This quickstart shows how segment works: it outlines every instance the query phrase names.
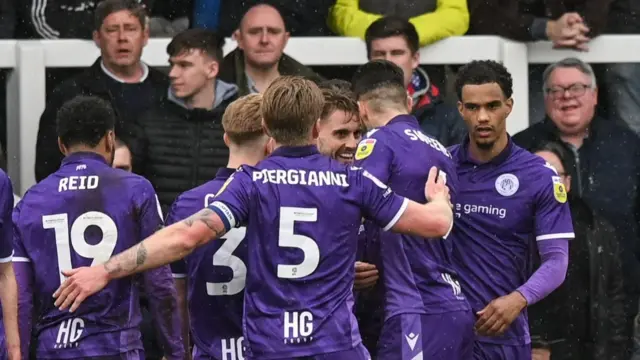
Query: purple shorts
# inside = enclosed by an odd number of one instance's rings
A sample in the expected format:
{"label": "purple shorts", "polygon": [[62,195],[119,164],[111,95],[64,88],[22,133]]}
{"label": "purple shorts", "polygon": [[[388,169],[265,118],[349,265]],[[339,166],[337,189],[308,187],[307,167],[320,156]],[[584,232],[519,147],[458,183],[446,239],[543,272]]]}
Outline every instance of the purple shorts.
{"label": "purple shorts", "polygon": [[520,360],[531,360],[532,358],[531,344],[521,345],[506,345],[481,342],[475,341],[473,348],[473,360],[511,360],[515,359]]}
{"label": "purple shorts", "polygon": [[377,356],[377,360],[408,360],[416,358],[421,358],[433,360],[471,360],[473,355],[473,348],[474,334],[473,329],[475,318],[471,311],[466,310],[432,315],[412,314],[403,314],[395,316],[385,321],[379,338]]}

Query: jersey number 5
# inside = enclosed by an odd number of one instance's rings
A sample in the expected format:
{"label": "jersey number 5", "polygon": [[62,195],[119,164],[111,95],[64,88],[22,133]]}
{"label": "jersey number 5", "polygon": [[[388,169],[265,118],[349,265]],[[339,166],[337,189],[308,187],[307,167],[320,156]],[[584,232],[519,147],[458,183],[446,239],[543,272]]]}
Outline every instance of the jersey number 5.
{"label": "jersey number 5", "polygon": [[279,264],[277,268],[277,274],[278,278],[291,279],[297,279],[305,277],[313,273],[319,265],[320,255],[319,247],[314,239],[304,235],[294,234],[294,224],[296,221],[301,222],[317,222],[317,208],[282,207],[280,210],[280,220],[278,246],[283,247],[295,248],[302,251],[304,256],[303,260],[300,264],[294,265],[285,265]]}
{"label": "jersey number 5", "polygon": [[[71,247],[80,256],[93,260],[91,265],[93,265],[105,262],[111,257],[115,249],[118,236],[118,230],[114,221],[107,215],[101,212],[91,211],[79,216],[73,223],[69,232],[68,215],[65,213],[43,216],[42,220],[44,229],[54,229],[55,233],[58,265],[60,272],[68,270],[72,270],[71,253]],[[91,225],[99,227],[102,233],[102,238],[97,244],[90,244],[86,241],[85,234],[86,229]],[[60,281],[64,283],[65,277],[60,273]]]}

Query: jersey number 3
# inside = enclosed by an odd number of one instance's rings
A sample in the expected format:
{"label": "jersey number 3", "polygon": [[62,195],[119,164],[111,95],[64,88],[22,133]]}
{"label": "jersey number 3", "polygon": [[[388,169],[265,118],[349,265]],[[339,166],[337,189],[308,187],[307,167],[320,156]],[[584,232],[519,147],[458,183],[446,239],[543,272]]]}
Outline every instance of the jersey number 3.
{"label": "jersey number 3", "polygon": [[246,228],[242,227],[241,228],[233,229],[228,232],[222,237],[225,241],[217,251],[213,254],[213,266],[229,267],[233,273],[233,277],[231,281],[225,282],[207,282],[206,285],[207,294],[211,296],[218,296],[225,295],[229,296],[237,294],[244,290],[246,279],[247,268],[242,259],[232,254],[239,246],[243,240],[246,234]]}
{"label": "jersey number 3", "polygon": [[[76,254],[84,258],[93,259],[91,266],[105,262],[111,257],[115,249],[118,236],[118,230],[114,221],[107,215],[101,212],[91,211],[79,216],[73,223],[69,230],[68,216],[66,213],[43,216],[42,220],[44,229],[54,229],[55,233],[58,265],[60,272],[64,271],[72,269],[71,252],[72,247]],[[97,226],[102,231],[102,238],[97,244],[90,244],[86,241],[85,232],[89,226]],[[60,281],[64,283],[65,277],[60,273]]]}

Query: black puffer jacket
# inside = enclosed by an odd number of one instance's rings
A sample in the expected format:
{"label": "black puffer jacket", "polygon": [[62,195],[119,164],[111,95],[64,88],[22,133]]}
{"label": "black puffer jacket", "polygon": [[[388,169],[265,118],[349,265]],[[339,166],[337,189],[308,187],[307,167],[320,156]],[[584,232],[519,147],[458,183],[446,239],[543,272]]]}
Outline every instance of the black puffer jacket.
{"label": "black puffer jacket", "polygon": [[[110,102],[117,116],[116,135],[126,140],[130,140],[131,129],[128,128],[141,114],[157,105],[166,92],[169,81],[165,74],[150,67],[147,78],[141,83],[133,84],[123,84],[113,79],[103,71],[100,64],[101,60],[99,57],[90,68],[58,85],[47,97],[46,107],[40,119],[37,137],[35,175],[38,182],[58,170],[63,156],[58,147],[56,125],[56,114],[65,102],[81,95],[88,96],[96,96]],[[131,140],[126,142],[133,146]]]}
{"label": "black puffer jacket", "polygon": [[[626,355],[628,340],[624,310],[625,301],[618,239],[612,226],[601,217],[593,213],[583,200],[576,197],[570,197],[570,206],[576,238],[571,241],[570,257],[586,255],[589,259],[583,262],[589,265],[577,270],[579,260],[570,263],[567,279],[560,287],[546,298],[528,309],[530,327],[533,347],[551,347],[554,358],[583,360],[594,359],[620,360],[629,358]],[[573,289],[588,286],[585,292],[589,297],[587,313],[581,313],[578,305],[585,299],[577,299]],[[571,328],[576,322],[582,324],[586,329],[577,329],[586,332],[587,339],[577,339]],[[554,343],[558,343],[564,350],[562,354],[554,354]],[[583,271],[588,271],[589,284],[581,284],[582,280],[586,277]],[[583,319],[575,319],[584,316],[588,317]],[[577,271],[572,271],[575,266]]]}
{"label": "black puffer jacket", "polygon": [[216,98],[214,110],[194,109],[187,109],[184,104],[169,93],[159,106],[149,111],[139,119],[136,134],[136,144],[138,145],[134,151],[134,171],[147,178],[155,187],[164,214],[179,194],[198,186],[214,178],[218,168],[226,166],[229,153],[223,139],[222,116],[228,104],[237,98],[237,87],[219,80],[216,83]]}

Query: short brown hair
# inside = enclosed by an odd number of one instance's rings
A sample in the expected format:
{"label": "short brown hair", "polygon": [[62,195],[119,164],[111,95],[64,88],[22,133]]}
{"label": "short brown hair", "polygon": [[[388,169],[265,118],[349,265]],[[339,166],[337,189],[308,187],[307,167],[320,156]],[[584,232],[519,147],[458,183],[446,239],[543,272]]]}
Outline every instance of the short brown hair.
{"label": "short brown hair", "polygon": [[353,92],[347,89],[336,88],[330,89],[324,88],[322,91],[325,101],[322,113],[320,117],[321,121],[326,119],[336,111],[342,111],[348,114],[359,116],[359,110]]}
{"label": "short brown hair", "polygon": [[322,92],[315,83],[300,76],[281,76],[272,82],[263,95],[262,116],[269,133],[277,143],[285,145],[304,145],[313,127],[321,116],[324,104],[324,98]]}
{"label": "short brown hair", "polygon": [[220,37],[214,32],[210,30],[199,28],[195,28],[185,30],[175,35],[167,47],[167,52],[169,56],[175,56],[190,50],[199,50],[218,62],[222,62],[223,58],[223,48],[225,41],[224,37]]}
{"label": "short brown hair", "polygon": [[130,12],[135,17],[139,20],[142,29],[146,28],[147,12],[145,6],[136,0],[104,0],[98,4],[94,12],[94,30],[99,31],[105,19],[110,15],[117,12],[125,10]]}
{"label": "short brown hair", "polygon": [[264,131],[262,127],[262,120],[260,110],[262,102],[262,94],[249,94],[234,101],[227,107],[223,115],[222,124],[224,131],[232,142],[239,145],[252,141],[263,135]]}

